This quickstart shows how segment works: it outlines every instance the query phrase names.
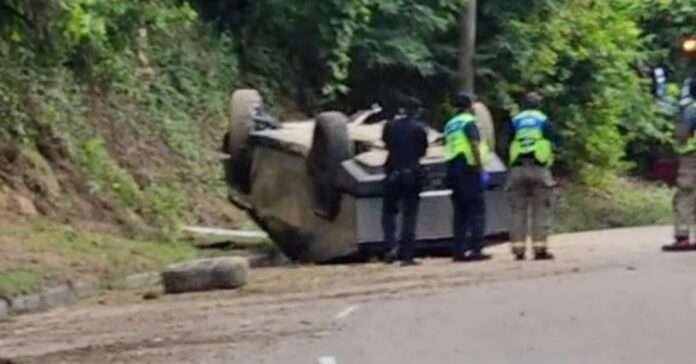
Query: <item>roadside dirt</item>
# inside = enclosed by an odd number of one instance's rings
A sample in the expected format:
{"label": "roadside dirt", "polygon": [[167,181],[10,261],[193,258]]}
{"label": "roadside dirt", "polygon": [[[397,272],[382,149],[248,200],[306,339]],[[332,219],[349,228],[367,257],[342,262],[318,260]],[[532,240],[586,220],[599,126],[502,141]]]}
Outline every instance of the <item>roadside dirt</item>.
{"label": "roadside dirt", "polygon": [[[76,307],[45,314],[21,317],[0,324],[0,358],[12,359],[14,363],[153,363],[248,363],[239,359],[242,352],[249,359],[249,354],[283,342],[288,336],[321,337],[342,330],[342,324],[334,318],[336,314],[350,305],[371,301],[387,302],[410,296],[426,295],[472,285],[480,285],[495,281],[530,279],[551,275],[581,274],[588,271],[620,267],[630,268],[633,259],[653,247],[647,243],[669,235],[669,229],[653,228],[640,230],[583,234],[561,237],[553,245],[559,259],[553,262],[514,262],[504,246],[492,248],[496,258],[491,262],[457,265],[445,259],[428,260],[422,267],[406,268],[376,264],[349,266],[321,266],[260,269],[253,271],[249,285],[241,291],[221,292],[163,297],[154,301],[143,301],[144,290],[108,293]],[[627,236],[645,243],[618,247],[612,243],[620,239],[625,241]]]}

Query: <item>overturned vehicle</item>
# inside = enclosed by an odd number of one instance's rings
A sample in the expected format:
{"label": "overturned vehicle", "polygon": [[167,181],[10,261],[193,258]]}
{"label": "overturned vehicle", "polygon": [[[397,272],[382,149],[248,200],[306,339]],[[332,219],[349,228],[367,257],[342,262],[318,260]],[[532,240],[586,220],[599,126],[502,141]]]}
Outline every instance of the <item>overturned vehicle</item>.
{"label": "overturned vehicle", "polygon": [[[381,137],[385,120],[374,120],[380,112],[379,106],[349,116],[333,111],[319,113],[314,120],[280,122],[265,112],[262,98],[256,90],[245,89],[234,92],[231,99],[230,126],[223,143],[223,150],[228,156],[223,161],[230,201],[247,212],[254,221],[266,231],[287,256],[297,260],[311,262],[328,262],[348,257],[378,255],[383,249],[381,218],[383,167],[386,160],[386,152]],[[417,230],[419,248],[446,247],[452,240],[452,209],[450,201],[451,191],[444,186],[445,168],[444,151],[439,133],[431,128],[428,132],[430,145],[426,156],[422,161],[428,181],[421,195],[421,206]],[[505,165],[495,155],[486,168],[493,178],[486,197],[487,211],[487,235],[504,234],[508,229],[509,214],[502,189],[506,173]],[[477,104],[475,108],[483,134],[490,143],[494,142],[493,127],[490,115],[482,104]]]}

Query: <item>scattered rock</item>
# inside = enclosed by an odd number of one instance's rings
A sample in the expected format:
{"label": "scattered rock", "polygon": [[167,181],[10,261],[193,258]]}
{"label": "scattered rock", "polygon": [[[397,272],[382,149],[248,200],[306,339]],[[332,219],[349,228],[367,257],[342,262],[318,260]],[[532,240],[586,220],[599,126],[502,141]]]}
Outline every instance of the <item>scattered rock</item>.
{"label": "scattered rock", "polygon": [[27,198],[17,194],[11,196],[11,209],[15,210],[20,214],[29,217],[34,217],[39,214],[37,209],[33,201]]}
{"label": "scattered rock", "polygon": [[161,297],[159,292],[152,291],[148,291],[143,294],[143,299],[147,301],[148,300],[155,300]]}
{"label": "scattered rock", "polygon": [[638,269],[634,266],[629,266],[625,268],[629,271],[635,271]]}
{"label": "scattered rock", "polygon": [[205,291],[219,289],[235,289],[244,286],[247,282],[249,266],[248,260],[240,257],[224,257],[220,258],[205,259],[172,265],[165,270],[161,275],[165,293],[170,294],[201,291]]}

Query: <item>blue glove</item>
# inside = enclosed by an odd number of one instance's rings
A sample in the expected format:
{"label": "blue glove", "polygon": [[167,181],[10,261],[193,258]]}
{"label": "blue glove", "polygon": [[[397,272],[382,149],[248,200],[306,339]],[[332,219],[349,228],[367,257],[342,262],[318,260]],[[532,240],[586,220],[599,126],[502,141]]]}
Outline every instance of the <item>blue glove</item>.
{"label": "blue glove", "polygon": [[481,171],[480,173],[481,181],[483,187],[486,188],[488,187],[491,181],[491,176],[489,172],[485,171]]}

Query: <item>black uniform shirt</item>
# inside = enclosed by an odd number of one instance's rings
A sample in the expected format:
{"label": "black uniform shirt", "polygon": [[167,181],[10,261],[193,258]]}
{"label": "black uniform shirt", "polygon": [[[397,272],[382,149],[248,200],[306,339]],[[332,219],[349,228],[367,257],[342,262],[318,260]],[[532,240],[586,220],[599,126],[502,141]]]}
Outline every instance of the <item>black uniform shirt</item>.
{"label": "black uniform shirt", "polygon": [[411,117],[401,117],[390,121],[384,126],[382,139],[385,143],[388,152],[388,156],[384,171],[388,173],[395,171],[419,166],[420,159],[425,156],[428,145],[427,134],[423,123]]}

